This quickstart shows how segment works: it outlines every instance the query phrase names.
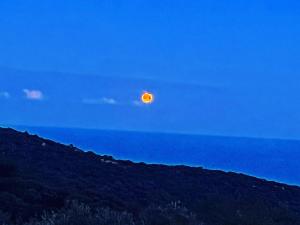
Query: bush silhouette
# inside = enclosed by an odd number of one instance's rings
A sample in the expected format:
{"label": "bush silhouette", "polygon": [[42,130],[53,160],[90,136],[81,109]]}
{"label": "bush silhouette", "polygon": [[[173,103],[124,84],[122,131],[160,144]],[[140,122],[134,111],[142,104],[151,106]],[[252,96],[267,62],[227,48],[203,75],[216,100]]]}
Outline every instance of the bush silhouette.
{"label": "bush silhouette", "polygon": [[203,223],[199,222],[194,214],[192,213],[179,202],[174,202],[164,207],[151,207],[147,208],[142,214],[141,217],[141,221],[143,225],[203,225]]}
{"label": "bush silhouette", "polygon": [[151,207],[145,210],[139,217],[135,218],[133,215],[126,212],[120,212],[114,211],[108,208],[101,208],[94,210],[85,204],[79,203],[76,201],[72,201],[63,209],[57,212],[46,213],[39,219],[35,219],[25,225],[205,225],[202,223],[197,222],[196,217],[185,208],[180,206],[181,207],[171,204],[165,207]]}
{"label": "bush silhouette", "polygon": [[135,225],[132,215],[124,212],[116,212],[111,210],[107,208],[104,208],[93,210],[88,206],[84,204],[75,201],[70,202],[65,208],[57,212],[46,213],[42,216],[40,220],[36,219],[25,225]]}

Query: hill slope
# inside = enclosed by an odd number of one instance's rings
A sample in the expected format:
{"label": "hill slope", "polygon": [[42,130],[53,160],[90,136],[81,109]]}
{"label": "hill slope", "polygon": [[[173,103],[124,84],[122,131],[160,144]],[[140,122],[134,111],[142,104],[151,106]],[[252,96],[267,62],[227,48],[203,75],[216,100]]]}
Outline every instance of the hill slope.
{"label": "hill slope", "polygon": [[0,211],[12,215],[12,221],[19,221],[26,219],[45,210],[61,208],[67,200],[75,199],[95,207],[107,206],[117,210],[125,210],[137,214],[150,205],[165,205],[171,202],[180,202],[192,211],[208,225],[232,225],[236,224],[247,225],[267,225],[271,224],[278,225],[300,224],[300,188],[263,180],[240,174],[208,170],[201,168],[180,166],[149,165],[142,163],[133,163],[129,161],[116,160],[108,156],[100,156],[90,152],[84,152],[72,146],[67,146],[14,130],[0,128]]}

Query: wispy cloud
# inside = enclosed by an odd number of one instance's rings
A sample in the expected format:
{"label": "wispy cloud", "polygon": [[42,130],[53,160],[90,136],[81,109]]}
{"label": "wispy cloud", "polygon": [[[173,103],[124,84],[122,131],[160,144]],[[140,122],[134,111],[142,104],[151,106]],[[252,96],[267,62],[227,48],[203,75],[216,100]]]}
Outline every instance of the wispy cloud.
{"label": "wispy cloud", "polygon": [[0,92],[0,98],[4,98],[7,99],[11,97],[9,93],[10,92],[2,91],[4,92]]}
{"label": "wispy cloud", "polygon": [[138,100],[134,100],[133,102],[132,100],[132,105],[137,106],[143,106],[143,103],[142,102]]}
{"label": "wispy cloud", "polygon": [[83,99],[83,103],[86,104],[104,104],[115,105],[119,103],[113,98],[105,97],[103,97],[99,99]]}
{"label": "wispy cloud", "polygon": [[112,98],[107,98],[105,97],[101,99],[102,102],[108,104],[117,104],[117,101],[116,100]]}
{"label": "wispy cloud", "polygon": [[25,95],[25,97],[29,100],[43,100],[44,98],[44,96],[42,92],[43,91],[37,90],[23,89],[23,91]]}

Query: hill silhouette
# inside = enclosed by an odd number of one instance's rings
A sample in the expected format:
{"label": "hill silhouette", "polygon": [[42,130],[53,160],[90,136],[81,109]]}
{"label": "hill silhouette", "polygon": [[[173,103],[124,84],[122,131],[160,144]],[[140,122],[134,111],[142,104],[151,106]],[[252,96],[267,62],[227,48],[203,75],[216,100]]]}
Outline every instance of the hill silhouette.
{"label": "hill silhouette", "polygon": [[110,156],[103,156],[90,152],[85,152],[73,146],[68,146],[44,139],[26,132],[22,133],[11,129],[0,128],[0,216],[11,223],[21,224],[34,217],[41,215],[44,211],[61,210],[69,202],[75,200],[86,205],[92,209],[106,207],[117,212],[125,211],[132,214],[134,218],[138,217],[153,206],[162,208],[172,204],[179,204],[184,206],[197,217],[198,224],[213,225],[295,225],[300,224],[300,188],[283,184],[272,182],[241,174],[205,169],[198,167],[154,165],[121,160],[117,160]]}

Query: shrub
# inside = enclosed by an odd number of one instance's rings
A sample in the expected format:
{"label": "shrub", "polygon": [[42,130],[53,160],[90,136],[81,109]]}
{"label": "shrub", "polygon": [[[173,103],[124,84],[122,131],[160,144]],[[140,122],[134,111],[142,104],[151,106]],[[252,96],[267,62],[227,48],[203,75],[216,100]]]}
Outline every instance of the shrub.
{"label": "shrub", "polygon": [[144,211],[141,215],[141,223],[144,225],[203,225],[203,223],[198,222],[196,217],[193,213],[189,212],[189,210],[181,205],[180,202],[175,202],[163,207],[150,207]]}
{"label": "shrub", "polygon": [[135,225],[132,215],[125,213],[115,212],[107,208],[99,209],[92,211],[90,207],[88,206],[74,201],[70,203],[67,207],[58,212],[46,213],[43,215],[40,221],[34,220],[26,225]]}
{"label": "shrub", "polygon": [[196,221],[196,217],[185,208],[174,203],[169,205],[165,207],[150,207],[141,214],[138,218],[134,219],[132,215],[128,213],[124,212],[119,212],[106,208],[101,208],[94,211],[88,206],[77,202],[73,201],[66,207],[58,212],[47,213],[43,215],[41,219],[32,221],[26,225],[205,225]]}

